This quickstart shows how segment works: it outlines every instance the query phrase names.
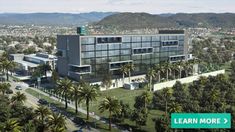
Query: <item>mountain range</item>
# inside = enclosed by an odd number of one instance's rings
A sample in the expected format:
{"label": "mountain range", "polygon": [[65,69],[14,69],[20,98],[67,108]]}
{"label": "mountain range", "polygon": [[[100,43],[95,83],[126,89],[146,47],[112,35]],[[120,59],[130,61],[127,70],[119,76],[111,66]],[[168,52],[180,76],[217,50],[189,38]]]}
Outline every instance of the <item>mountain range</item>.
{"label": "mountain range", "polygon": [[79,26],[84,25],[88,23],[96,22],[102,19],[107,16],[114,14],[113,12],[91,12],[89,13],[72,14],[70,13],[29,13],[25,14],[13,13],[4,13],[0,14],[0,24],[13,25],[38,25],[57,26],[61,26],[59,25],[68,26]]}
{"label": "mountain range", "polygon": [[97,23],[95,24],[106,27],[111,26],[117,27],[121,29],[128,29],[149,28],[165,28],[196,27],[205,27],[209,28],[214,27],[231,28],[235,28],[235,14],[233,13],[223,13],[219,14],[213,13],[202,13],[188,14],[184,13],[174,14],[168,14],[156,15],[144,13],[121,13],[117,14],[113,14],[111,15],[106,17]]}
{"label": "mountain range", "polygon": [[91,12],[89,13],[72,14],[70,13],[31,13],[27,14],[11,13],[4,13],[0,14],[0,24],[17,25],[41,25],[62,26],[60,25],[67,26],[79,26],[87,24],[91,24],[96,25],[107,27],[117,27],[121,29],[129,29],[150,28],[168,28],[191,27],[214,27],[231,28],[235,27],[235,13],[223,13],[219,14],[213,13],[199,13],[189,14],[185,13],[171,14],[161,14],[155,15],[157,14],[139,13],[128,13],[106,12]]}

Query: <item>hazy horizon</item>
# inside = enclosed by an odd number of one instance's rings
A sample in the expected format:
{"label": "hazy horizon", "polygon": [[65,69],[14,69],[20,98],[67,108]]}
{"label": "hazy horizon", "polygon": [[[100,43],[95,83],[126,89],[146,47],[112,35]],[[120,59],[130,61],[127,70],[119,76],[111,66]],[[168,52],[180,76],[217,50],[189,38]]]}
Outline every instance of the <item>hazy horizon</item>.
{"label": "hazy horizon", "polygon": [[179,13],[235,13],[235,7],[234,9],[235,1],[233,0],[222,0],[224,1],[216,0],[170,0],[166,1],[158,0],[94,0],[90,1],[78,0],[42,0],[38,1],[34,0],[0,0],[0,13],[71,13],[76,14],[80,13],[97,12],[142,12],[154,14],[165,14],[170,13],[174,14]]}

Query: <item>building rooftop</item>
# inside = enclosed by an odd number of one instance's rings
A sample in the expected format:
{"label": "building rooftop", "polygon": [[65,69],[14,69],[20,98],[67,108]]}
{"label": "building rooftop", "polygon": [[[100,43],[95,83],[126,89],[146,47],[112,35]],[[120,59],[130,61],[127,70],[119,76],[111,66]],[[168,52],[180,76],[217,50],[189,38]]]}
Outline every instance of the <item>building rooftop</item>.
{"label": "building rooftop", "polygon": [[22,60],[14,60],[14,62],[21,64],[25,66],[33,67],[37,67],[39,64],[37,64],[30,62]]}

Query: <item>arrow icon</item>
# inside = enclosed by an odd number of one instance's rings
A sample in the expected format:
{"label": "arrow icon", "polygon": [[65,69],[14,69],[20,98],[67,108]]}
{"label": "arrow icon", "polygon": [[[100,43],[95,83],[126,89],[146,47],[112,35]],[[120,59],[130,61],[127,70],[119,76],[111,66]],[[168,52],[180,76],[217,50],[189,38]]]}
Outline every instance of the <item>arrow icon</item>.
{"label": "arrow icon", "polygon": [[225,117],[224,119],[224,123],[225,125],[228,121]]}

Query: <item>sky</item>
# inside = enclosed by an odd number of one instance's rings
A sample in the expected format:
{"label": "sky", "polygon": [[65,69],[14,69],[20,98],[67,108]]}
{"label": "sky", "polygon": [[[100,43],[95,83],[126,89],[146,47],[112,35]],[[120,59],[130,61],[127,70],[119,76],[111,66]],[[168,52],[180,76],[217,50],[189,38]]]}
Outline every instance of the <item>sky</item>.
{"label": "sky", "polygon": [[155,14],[168,13],[205,13],[203,12],[223,13],[228,12],[235,13],[235,0],[0,0],[0,13],[23,13],[46,12],[50,12],[73,13],[80,13],[96,11],[99,12],[143,12]]}

